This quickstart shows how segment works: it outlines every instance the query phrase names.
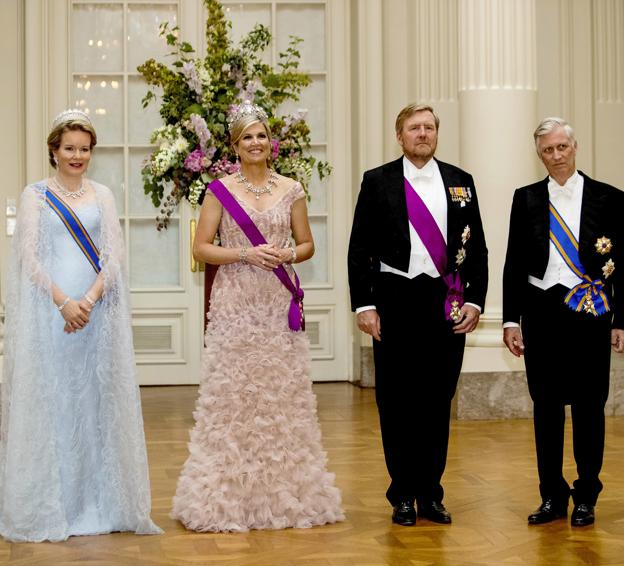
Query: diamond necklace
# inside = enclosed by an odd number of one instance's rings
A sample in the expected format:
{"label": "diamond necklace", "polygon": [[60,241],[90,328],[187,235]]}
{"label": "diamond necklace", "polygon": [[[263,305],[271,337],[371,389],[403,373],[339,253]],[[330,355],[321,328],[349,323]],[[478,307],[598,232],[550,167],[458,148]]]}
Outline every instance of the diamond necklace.
{"label": "diamond necklace", "polygon": [[52,178],[52,180],[55,184],[56,188],[61,195],[67,198],[77,199],[81,197],[85,194],[86,188],[81,180],[80,188],[75,191],[67,191],[64,187],[56,177]]}
{"label": "diamond necklace", "polygon": [[273,170],[269,170],[269,176],[266,185],[262,187],[258,187],[254,186],[240,170],[237,173],[238,182],[245,184],[245,190],[254,194],[257,201],[262,194],[272,194],[272,189],[276,186],[277,182],[277,175]]}

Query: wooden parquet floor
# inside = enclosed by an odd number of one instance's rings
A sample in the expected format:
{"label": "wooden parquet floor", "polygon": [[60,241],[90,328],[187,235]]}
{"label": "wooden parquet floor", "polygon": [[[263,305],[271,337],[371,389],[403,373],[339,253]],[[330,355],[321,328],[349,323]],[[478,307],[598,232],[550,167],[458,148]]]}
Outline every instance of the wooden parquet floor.
{"label": "wooden parquet floor", "polygon": [[[575,530],[564,520],[538,527],[528,527],[525,517],[539,504],[533,447],[531,420],[453,422],[448,464],[444,482],[446,490],[445,503],[453,515],[453,524],[445,527],[420,519],[415,527],[399,527],[390,522],[390,508],[384,497],[387,482],[373,392],[342,383],[315,385],[325,448],[342,492],[347,519],[342,523],[302,530],[258,531],[242,534],[201,534],[190,532],[168,516],[179,470],[186,456],[186,445],[196,393],[196,387],[145,387],[142,392],[152,483],[154,519],[166,532],[161,536],[140,536],[124,533],[92,537],[74,537],[64,543],[10,544],[0,540],[0,564],[58,566],[79,564],[104,566],[175,565],[320,566],[427,565],[624,565],[624,417],[608,418],[605,463],[602,477],[605,488],[597,506],[597,523],[593,526]],[[566,475],[570,481],[575,475],[570,452],[566,454]],[[414,421],[414,434],[427,434],[427,423]]]}

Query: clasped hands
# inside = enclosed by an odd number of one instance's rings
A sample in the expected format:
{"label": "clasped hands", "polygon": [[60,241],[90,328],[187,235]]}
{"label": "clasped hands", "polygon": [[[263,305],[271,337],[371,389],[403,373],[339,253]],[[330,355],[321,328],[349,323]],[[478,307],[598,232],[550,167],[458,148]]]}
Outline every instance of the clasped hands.
{"label": "clasped hands", "polygon": [[246,257],[246,262],[267,271],[271,271],[283,263],[289,263],[292,257],[292,253],[290,248],[279,248],[272,244],[260,244],[258,246],[247,248]]}
{"label": "clasped hands", "polygon": [[61,313],[65,321],[64,332],[70,334],[84,328],[89,322],[90,314],[92,307],[84,297],[78,300],[70,299],[64,307]]}

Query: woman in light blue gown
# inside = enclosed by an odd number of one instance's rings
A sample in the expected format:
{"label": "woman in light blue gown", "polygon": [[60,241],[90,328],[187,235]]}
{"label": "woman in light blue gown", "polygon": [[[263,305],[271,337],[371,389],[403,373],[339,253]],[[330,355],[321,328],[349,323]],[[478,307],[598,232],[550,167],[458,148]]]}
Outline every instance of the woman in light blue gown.
{"label": "woman in light blue gown", "polygon": [[162,532],[150,519],[150,489],[139,393],[136,383],[122,235],[111,190],[84,177],[97,136],[87,115],[79,111],[66,111],[55,119],[48,141],[50,162],[57,172],[52,178],[27,186],[22,193],[7,280],[5,343],[0,426],[0,535],[11,541],[62,541],[73,535],[92,535],[124,530],[149,535]]}

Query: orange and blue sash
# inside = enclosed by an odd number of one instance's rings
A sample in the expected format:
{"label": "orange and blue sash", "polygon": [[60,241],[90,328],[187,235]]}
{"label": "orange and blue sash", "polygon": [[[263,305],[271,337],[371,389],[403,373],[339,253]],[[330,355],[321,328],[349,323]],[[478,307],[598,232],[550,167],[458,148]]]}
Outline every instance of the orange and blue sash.
{"label": "orange and blue sash", "polygon": [[550,215],[550,240],[554,245],[568,267],[583,281],[569,291],[564,300],[567,306],[577,312],[586,312],[598,316],[604,314],[610,310],[609,300],[603,289],[605,283],[600,279],[593,280],[586,274],[579,257],[579,244],[574,235],[552,203],[549,203]]}
{"label": "orange and blue sash", "polygon": [[99,256],[100,257],[99,251],[93,242],[86,229],[77,216],[74,211],[53,193],[49,189],[46,192],[46,201],[50,207],[59,217],[76,243],[83,253],[97,274],[100,272]]}

